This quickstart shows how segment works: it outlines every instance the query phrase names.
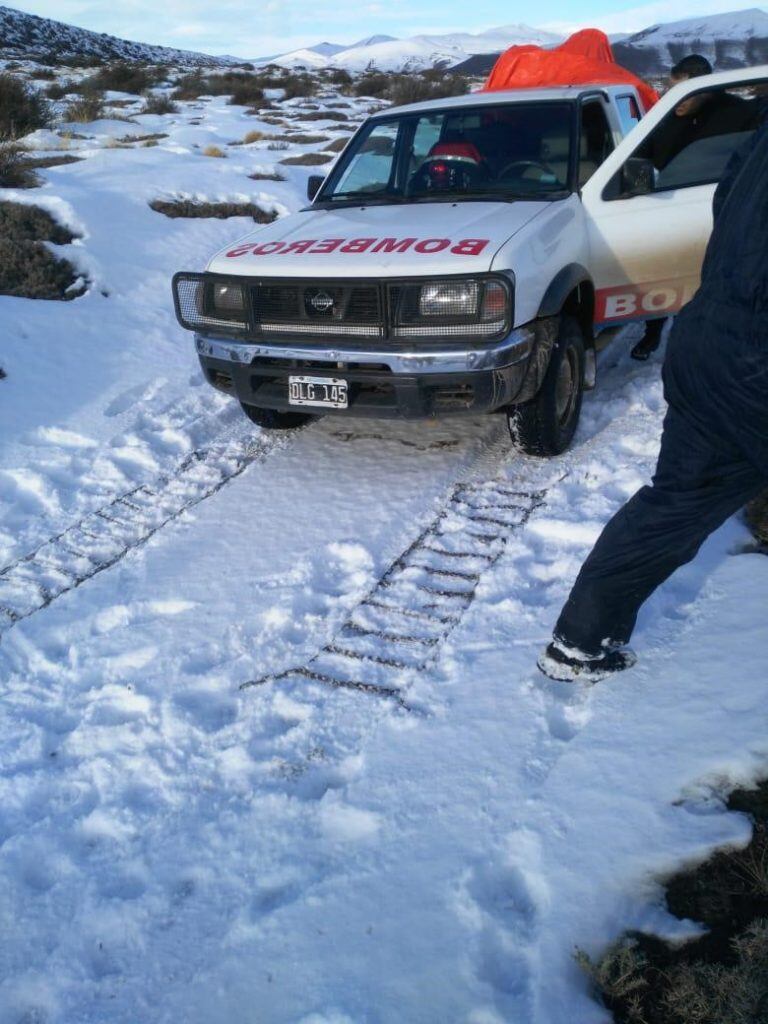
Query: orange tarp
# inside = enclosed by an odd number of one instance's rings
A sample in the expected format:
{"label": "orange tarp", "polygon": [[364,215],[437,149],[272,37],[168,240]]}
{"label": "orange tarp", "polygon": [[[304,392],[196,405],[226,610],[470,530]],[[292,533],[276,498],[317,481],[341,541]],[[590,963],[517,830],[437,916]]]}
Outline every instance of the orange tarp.
{"label": "orange tarp", "polygon": [[634,86],[638,91],[646,111],[658,101],[658,94],[646,83],[616,63],[608,38],[602,31],[587,28],[575,34],[558,47],[546,50],[532,45],[512,47],[499,57],[484,87],[484,91],[578,85],[628,84]]}

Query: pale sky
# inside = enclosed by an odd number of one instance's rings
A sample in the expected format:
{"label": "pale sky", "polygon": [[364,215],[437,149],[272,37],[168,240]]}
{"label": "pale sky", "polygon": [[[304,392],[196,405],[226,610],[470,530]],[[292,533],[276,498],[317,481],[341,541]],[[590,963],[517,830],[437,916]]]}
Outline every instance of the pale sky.
{"label": "pale sky", "polygon": [[561,32],[594,25],[610,33],[636,31],[653,23],[724,12],[742,7],[732,0],[685,0],[630,4],[617,0],[542,0],[534,6],[522,0],[475,0],[470,6],[457,0],[161,0],[3,0],[7,6],[129,39],[217,54],[231,54],[242,57],[259,57],[325,41],[347,44],[369,35],[383,33],[401,38],[419,33],[474,32],[510,23],[523,23]]}

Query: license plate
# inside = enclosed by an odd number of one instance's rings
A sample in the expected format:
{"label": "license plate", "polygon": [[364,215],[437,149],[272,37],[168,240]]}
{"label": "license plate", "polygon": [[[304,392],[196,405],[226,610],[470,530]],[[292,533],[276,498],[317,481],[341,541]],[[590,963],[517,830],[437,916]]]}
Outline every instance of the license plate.
{"label": "license plate", "polygon": [[348,405],[348,392],[347,381],[342,379],[308,376],[288,376],[288,393],[290,405],[321,407],[340,409],[346,409]]}

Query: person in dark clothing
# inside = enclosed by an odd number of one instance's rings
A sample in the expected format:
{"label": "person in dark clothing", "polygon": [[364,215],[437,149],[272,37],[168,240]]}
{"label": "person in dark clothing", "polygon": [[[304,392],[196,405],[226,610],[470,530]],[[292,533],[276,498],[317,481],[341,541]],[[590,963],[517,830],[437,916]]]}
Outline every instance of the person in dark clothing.
{"label": "person in dark clothing", "polygon": [[768,124],[761,126],[746,149],[733,158],[715,196],[716,220],[703,265],[701,289],[678,317],[672,330],[663,372],[667,409],[659,458],[652,485],[644,487],[609,522],[581,570],[555,628],[553,640],[539,660],[539,668],[552,678],[597,680],[634,664],[634,655],[627,648],[640,606],[677,568],[694,558],[705,538],[768,484],[768,181]]}
{"label": "person in dark clothing", "polygon": [[[705,92],[687,98],[676,107],[674,111],[651,135],[647,148],[640,154],[649,157],[657,170],[662,170],[679,154],[689,146],[701,139],[745,130],[754,118],[753,108],[746,100],[723,92],[711,94]],[[713,69],[709,61],[700,54],[691,54],[680,61],[671,69],[669,87],[691,79],[710,75]],[[630,352],[632,359],[644,361],[659,348],[666,318],[647,320],[643,336]]]}

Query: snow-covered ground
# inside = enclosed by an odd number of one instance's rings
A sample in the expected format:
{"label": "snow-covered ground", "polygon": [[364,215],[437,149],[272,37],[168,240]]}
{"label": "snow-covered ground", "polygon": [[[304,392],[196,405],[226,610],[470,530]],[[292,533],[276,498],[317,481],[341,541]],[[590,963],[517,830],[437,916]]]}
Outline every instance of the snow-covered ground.
{"label": "snow-covered ground", "polygon": [[[723,810],[718,794],[765,771],[768,558],[740,553],[747,531],[734,519],[644,608],[635,639],[642,662],[623,678],[588,691],[546,682],[533,665],[581,561],[604,521],[652,472],[664,408],[657,359],[640,366],[628,360],[629,331],[602,355],[599,390],[589,393],[574,450],[548,463],[512,454],[499,418],[406,425],[324,419],[281,441],[260,434],[230,401],[203,385],[190,340],[173,319],[169,280],[176,269],[201,269],[212,252],[252,228],[250,220],[168,220],[147,205],[158,196],[253,201],[281,213],[301,206],[308,169],[279,162],[328,143],[271,150],[269,140],[230,147],[250,130],[285,132],[217,99],[182,105],[179,114],[80,127],[66,146],[83,161],[46,170],[44,189],[0,196],[45,205],[81,237],[64,251],[92,282],[87,296],[66,304],[0,298],[0,557],[21,621],[0,620],[0,1024],[228,1024],[245,1020],[266,1024],[594,1024],[605,1019],[571,958],[576,945],[594,952],[628,926],[681,935],[687,929],[664,914],[658,877],[719,844],[745,840],[746,821]],[[376,616],[416,637],[410,669],[364,659],[365,691],[330,687],[315,666],[353,644],[351,627]],[[467,583],[444,584],[468,596],[440,598],[444,624],[421,617],[411,584],[426,538],[466,562]],[[290,126],[337,139],[338,122],[302,121],[293,102]],[[110,139],[164,132],[154,147],[117,148]],[[248,175],[276,170],[286,181],[252,181]],[[90,554],[103,569],[80,583]],[[223,160],[201,155],[211,143],[227,152]]]}

